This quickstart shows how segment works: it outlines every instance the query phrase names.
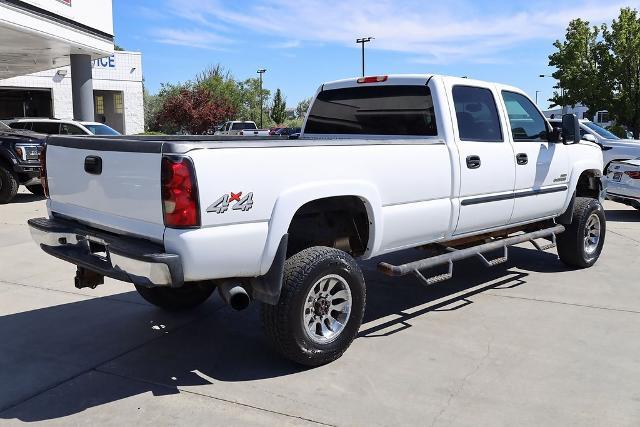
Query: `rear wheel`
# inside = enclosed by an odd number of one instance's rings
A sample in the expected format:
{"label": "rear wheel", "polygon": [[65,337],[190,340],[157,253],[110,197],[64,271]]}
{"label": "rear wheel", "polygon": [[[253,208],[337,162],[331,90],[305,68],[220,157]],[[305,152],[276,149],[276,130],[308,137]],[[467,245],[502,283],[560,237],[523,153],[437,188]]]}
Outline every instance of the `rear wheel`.
{"label": "rear wheel", "polygon": [[29,185],[25,187],[33,194],[39,196],[44,196],[44,189],[41,184],[38,184],[34,185]]}
{"label": "rear wheel", "polygon": [[5,204],[9,202],[14,198],[17,193],[19,184],[17,178],[14,173],[10,170],[4,167],[0,166],[0,204]]}
{"label": "rear wheel", "polygon": [[568,266],[579,268],[587,268],[594,265],[600,256],[604,244],[606,231],[606,220],[603,208],[597,199],[578,197],[575,201],[573,215],[573,220],[571,224],[566,227],[566,231],[558,236],[557,240],[558,250],[558,254],[562,262]]}
{"label": "rear wheel", "polygon": [[156,287],[150,288],[136,285],[137,292],[148,302],[167,311],[182,311],[194,308],[205,302],[211,295],[215,289],[214,285],[207,283],[198,283],[196,284],[186,284],[182,287],[178,288]]}
{"label": "rear wheel", "polygon": [[284,280],[280,300],[276,306],[262,304],[262,318],[266,335],[276,350],[289,359],[297,363],[309,366],[319,366],[338,359],[348,348],[356,336],[361,325],[365,307],[366,293],[363,275],[354,259],[346,253],[336,249],[324,247],[316,247],[304,250],[287,260],[285,264]]}

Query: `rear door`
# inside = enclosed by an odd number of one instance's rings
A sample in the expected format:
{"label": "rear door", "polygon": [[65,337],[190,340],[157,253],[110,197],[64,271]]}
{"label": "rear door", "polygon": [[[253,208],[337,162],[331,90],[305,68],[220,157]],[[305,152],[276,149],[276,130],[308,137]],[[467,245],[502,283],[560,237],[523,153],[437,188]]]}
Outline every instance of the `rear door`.
{"label": "rear door", "polygon": [[507,91],[502,91],[502,96],[510,125],[510,133],[509,137],[513,143],[516,161],[515,205],[510,223],[517,223],[554,215],[560,212],[564,206],[568,196],[569,168],[569,146],[549,142],[549,127],[546,120],[530,99],[523,94]]}
{"label": "rear door", "polygon": [[454,85],[451,90],[452,107],[452,115],[454,119],[454,130],[458,147],[461,174],[459,196],[460,212],[455,235],[463,234],[501,226],[507,224],[511,216],[514,204],[513,195],[515,176],[515,160],[512,146],[506,137],[505,127],[502,123],[496,101],[497,93],[491,85],[481,86]]}

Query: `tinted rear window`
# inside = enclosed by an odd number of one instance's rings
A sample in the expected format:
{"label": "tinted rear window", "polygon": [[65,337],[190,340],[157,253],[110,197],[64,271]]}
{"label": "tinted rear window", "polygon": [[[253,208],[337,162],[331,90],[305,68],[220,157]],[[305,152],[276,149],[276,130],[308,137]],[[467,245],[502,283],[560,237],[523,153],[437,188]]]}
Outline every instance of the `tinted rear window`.
{"label": "tinted rear window", "polygon": [[438,132],[432,97],[428,86],[386,86],[356,87],[323,91],[318,96],[310,112],[305,129],[305,133],[312,134],[354,134],[377,135],[418,136],[436,136]]}
{"label": "tinted rear window", "polygon": [[232,126],[232,130],[253,130],[257,129],[255,124],[253,123],[234,123]]}

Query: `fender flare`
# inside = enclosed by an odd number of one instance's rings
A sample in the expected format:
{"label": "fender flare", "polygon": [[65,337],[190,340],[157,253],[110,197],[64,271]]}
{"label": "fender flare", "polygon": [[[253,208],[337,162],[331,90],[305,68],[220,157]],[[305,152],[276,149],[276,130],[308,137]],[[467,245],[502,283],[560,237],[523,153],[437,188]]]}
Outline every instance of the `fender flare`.
{"label": "fender flare", "polygon": [[326,181],[305,183],[288,189],[279,195],[275,203],[269,222],[269,230],[261,262],[260,270],[261,274],[266,274],[272,266],[282,239],[287,233],[292,220],[298,210],[307,203],[317,200],[331,197],[352,196],[360,198],[366,207],[370,225],[370,234],[366,252],[363,258],[367,257],[379,248],[382,242],[382,203],[377,188],[367,181],[346,180]]}

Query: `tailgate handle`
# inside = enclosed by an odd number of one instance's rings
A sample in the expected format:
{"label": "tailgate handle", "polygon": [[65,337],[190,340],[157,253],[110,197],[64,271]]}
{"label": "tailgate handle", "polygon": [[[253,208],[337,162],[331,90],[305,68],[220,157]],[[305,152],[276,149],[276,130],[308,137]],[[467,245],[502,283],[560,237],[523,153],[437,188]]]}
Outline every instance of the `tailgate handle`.
{"label": "tailgate handle", "polygon": [[89,156],[85,158],[84,167],[85,172],[95,175],[100,175],[102,172],[102,159],[97,156]]}

